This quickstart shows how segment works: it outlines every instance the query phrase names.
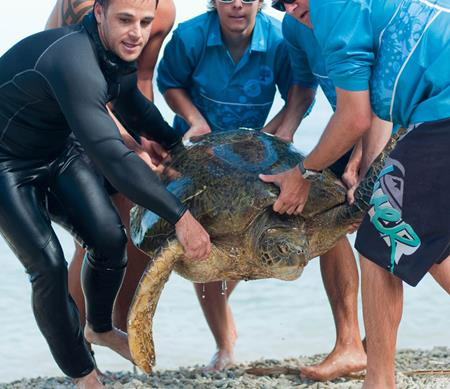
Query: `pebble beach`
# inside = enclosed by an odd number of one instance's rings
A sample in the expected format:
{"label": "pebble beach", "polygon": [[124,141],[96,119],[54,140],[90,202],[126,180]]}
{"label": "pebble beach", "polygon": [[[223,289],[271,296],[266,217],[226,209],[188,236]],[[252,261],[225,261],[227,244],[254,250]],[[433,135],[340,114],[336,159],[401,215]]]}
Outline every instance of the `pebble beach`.
{"label": "pebble beach", "polygon": [[[325,354],[318,354],[313,356],[292,358],[281,360],[274,360],[266,359],[238,365],[226,371],[206,373],[202,371],[202,366],[184,367],[174,370],[156,370],[152,375],[148,375],[130,372],[104,372],[104,383],[110,388],[115,389],[150,388],[173,389],[246,388],[257,389],[312,388],[316,389],[335,388],[344,388],[357,389],[362,387],[364,372],[326,382],[314,382],[300,377],[293,372],[300,366],[317,363],[324,358]],[[400,350],[397,354],[397,383],[398,389],[450,389],[450,347],[435,347],[430,350],[414,350],[410,349]],[[70,379],[62,377],[38,377],[19,380],[8,383],[0,383],[0,389],[53,389],[76,388]],[[252,369],[259,371],[263,370],[264,375],[256,375],[251,373]]]}

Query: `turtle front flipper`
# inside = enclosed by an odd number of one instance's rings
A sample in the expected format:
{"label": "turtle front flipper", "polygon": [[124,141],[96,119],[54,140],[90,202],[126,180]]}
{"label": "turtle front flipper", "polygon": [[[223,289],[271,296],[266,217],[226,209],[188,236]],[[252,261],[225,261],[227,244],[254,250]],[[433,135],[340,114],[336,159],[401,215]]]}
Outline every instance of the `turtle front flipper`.
{"label": "turtle front flipper", "polygon": [[147,373],[151,373],[155,360],[155,354],[152,330],[153,318],[162,290],[170,275],[175,264],[183,255],[183,249],[180,243],[176,240],[172,240],[162,249],[156,259],[149,264],[142,276],[134,296],[132,304],[128,315],[127,324],[128,340],[131,354],[137,366]]}

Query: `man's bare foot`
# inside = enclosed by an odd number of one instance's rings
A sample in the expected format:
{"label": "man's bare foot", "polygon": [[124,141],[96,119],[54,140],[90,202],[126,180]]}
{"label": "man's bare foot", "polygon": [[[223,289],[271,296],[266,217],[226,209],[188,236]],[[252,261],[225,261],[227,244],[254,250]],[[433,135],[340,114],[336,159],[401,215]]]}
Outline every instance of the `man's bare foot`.
{"label": "man's bare foot", "polygon": [[361,345],[360,347],[348,347],[345,349],[336,347],[321,363],[314,365],[300,368],[300,376],[317,381],[325,381],[330,380],[356,372],[360,371],[366,368],[367,362],[367,357]]}
{"label": "man's bare foot", "polygon": [[224,370],[229,368],[234,365],[235,361],[234,360],[233,351],[224,350],[219,348],[213,356],[209,364],[203,369],[205,372],[218,371]]}
{"label": "man's bare foot", "polygon": [[87,323],[84,330],[84,336],[88,342],[96,345],[108,347],[130,361],[133,362],[128,343],[128,337],[126,333],[116,328],[114,328],[110,331],[102,333],[94,332],[90,326]]}
{"label": "man's bare foot", "polygon": [[85,376],[74,380],[76,385],[78,389],[98,389],[107,388],[100,381],[96,371],[95,368],[92,372]]}

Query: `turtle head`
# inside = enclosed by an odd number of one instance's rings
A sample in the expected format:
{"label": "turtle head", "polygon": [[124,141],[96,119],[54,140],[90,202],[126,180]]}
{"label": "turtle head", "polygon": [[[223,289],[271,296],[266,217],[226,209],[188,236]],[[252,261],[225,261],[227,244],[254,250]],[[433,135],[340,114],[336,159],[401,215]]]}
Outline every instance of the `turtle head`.
{"label": "turtle head", "polygon": [[260,261],[260,265],[270,277],[285,280],[293,280],[299,277],[308,261],[307,248],[307,239],[303,231],[301,218],[296,216],[286,216],[280,215],[270,212],[268,218],[259,232],[255,241],[255,250],[256,258]]}

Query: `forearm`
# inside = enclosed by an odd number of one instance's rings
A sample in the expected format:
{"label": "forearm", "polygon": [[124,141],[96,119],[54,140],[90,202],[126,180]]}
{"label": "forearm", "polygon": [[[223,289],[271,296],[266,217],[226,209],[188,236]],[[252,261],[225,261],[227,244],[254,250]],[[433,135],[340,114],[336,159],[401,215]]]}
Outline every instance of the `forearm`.
{"label": "forearm", "polygon": [[45,28],[46,29],[48,29],[57,28],[61,26],[61,22],[59,16],[60,13],[59,10],[62,7],[61,2],[63,0],[58,0],[55,5],[46,23]]}
{"label": "forearm", "polygon": [[122,138],[126,146],[131,150],[136,152],[138,150],[139,146],[137,142],[129,133],[117,118],[111,110],[109,106],[107,106],[107,110],[117,127]]}
{"label": "forearm", "polygon": [[360,169],[361,165],[362,153],[362,138],[360,138],[354,147],[348,162],[345,170],[357,173]]}
{"label": "forearm", "polygon": [[328,167],[348,151],[351,147],[355,145],[367,130],[368,132],[371,122],[371,111],[368,91],[354,91],[350,92],[337,89],[338,101],[336,112],[332,116],[323,133],[318,143],[304,161],[304,165],[307,169],[318,170],[322,170]]}
{"label": "forearm", "polygon": [[298,85],[294,85],[289,89],[288,99],[280,118],[280,122],[276,131],[276,135],[281,137],[284,139],[288,139],[292,141],[294,134],[314,100],[316,90],[311,88],[305,88]]}
{"label": "forearm", "polygon": [[362,155],[360,169],[360,175],[364,176],[372,163],[385,147],[392,134],[392,123],[383,120],[374,115],[373,115],[371,127],[364,135],[362,139]]}
{"label": "forearm", "polygon": [[181,117],[187,122],[190,127],[195,126],[207,124],[206,120],[194,104],[185,89],[177,88],[173,88],[167,90],[164,94],[165,99],[167,103],[170,107],[177,115]]}
{"label": "forearm", "polygon": [[138,68],[138,72],[137,83],[139,89],[144,96],[151,101],[155,100],[154,99],[153,88],[152,80],[153,78],[153,70],[152,72],[146,71],[148,72],[140,71]]}
{"label": "forearm", "polygon": [[267,124],[263,127],[262,131],[267,132],[265,133],[275,134],[280,126],[283,120],[285,114],[286,108],[286,106],[284,106]]}

